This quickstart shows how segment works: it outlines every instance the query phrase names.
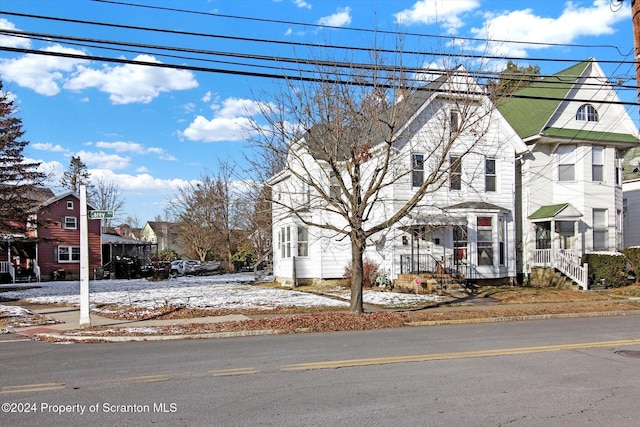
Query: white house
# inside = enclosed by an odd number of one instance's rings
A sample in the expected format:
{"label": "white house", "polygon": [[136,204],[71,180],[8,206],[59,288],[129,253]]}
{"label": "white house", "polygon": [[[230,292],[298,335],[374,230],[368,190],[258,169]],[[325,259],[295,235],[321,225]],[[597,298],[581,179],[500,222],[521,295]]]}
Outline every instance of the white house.
{"label": "white house", "polygon": [[[371,224],[377,224],[389,218],[419,191],[425,180],[432,180],[425,197],[408,215],[372,237],[365,250],[365,258],[375,262],[394,279],[403,274],[440,269],[461,274],[468,279],[513,280],[516,275],[516,158],[527,153],[527,147],[477,84],[460,68],[450,76],[443,76],[399,102],[407,108],[403,121],[393,136],[393,151],[388,184],[376,196],[367,219]],[[332,224],[337,231],[346,224],[344,219],[327,209],[328,202],[317,194],[322,188],[306,185],[304,177],[313,176],[318,181],[324,180],[325,194],[340,198],[340,188],[320,156],[310,148],[309,133],[300,139],[288,157],[289,167],[271,179],[274,200],[273,215],[274,275],[281,282],[341,278],[351,259],[350,239],[335,231],[306,225],[310,223]],[[366,163],[369,171],[362,176],[371,177],[380,166],[379,159],[385,153],[383,140],[373,143],[370,151],[372,159]]]}
{"label": "white house", "polygon": [[636,246],[640,246],[640,210],[640,147],[634,147],[627,152],[624,158],[623,167],[623,209],[624,245],[625,247]]}
{"label": "white house", "polygon": [[626,151],[638,144],[638,131],[597,62],[590,59],[530,84],[499,105],[499,109],[530,149],[518,162],[518,180],[517,192],[518,204],[518,270],[525,275],[534,266],[552,266],[559,269],[586,289],[588,273],[582,267],[581,259],[584,254],[596,251],[615,251],[623,248],[623,217],[622,160]]}
{"label": "white house", "polygon": [[[390,273],[392,280],[405,273],[442,269],[462,274],[467,280],[505,280],[517,277],[521,283],[534,267],[555,267],[586,289],[588,285],[588,271],[582,264],[582,255],[595,251],[614,251],[623,247],[622,159],[626,151],[638,145],[638,131],[596,61],[590,59],[532,83],[494,106],[462,69],[448,77],[441,77],[405,100],[412,110],[394,137],[396,180],[376,200],[369,219],[374,223],[387,218],[409,199],[425,178],[440,167],[445,172],[422,202],[401,220],[373,237],[364,255]],[[299,212],[313,220],[343,226],[340,218],[313,204],[315,189],[301,184],[300,177],[309,174],[325,178],[327,191],[332,191],[332,178],[323,168],[322,158],[313,154],[303,136],[296,148],[300,165],[295,173],[285,170],[270,181],[275,196],[283,201],[297,198],[301,210],[273,209],[274,274],[281,281],[340,278],[350,261],[349,241],[338,233],[307,226]],[[458,134],[449,150],[442,156],[442,135]],[[458,126],[472,121],[473,126]]]}

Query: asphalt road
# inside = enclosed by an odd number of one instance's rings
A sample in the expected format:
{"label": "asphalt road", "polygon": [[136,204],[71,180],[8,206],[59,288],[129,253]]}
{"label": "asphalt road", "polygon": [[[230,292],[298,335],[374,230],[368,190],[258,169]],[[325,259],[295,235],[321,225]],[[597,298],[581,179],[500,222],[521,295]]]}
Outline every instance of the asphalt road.
{"label": "asphalt road", "polygon": [[0,426],[170,425],[237,426],[392,426],[471,426],[640,425],[640,316],[612,317],[406,328],[376,331],[198,340],[97,344],[57,344],[20,340],[15,336],[0,336]]}

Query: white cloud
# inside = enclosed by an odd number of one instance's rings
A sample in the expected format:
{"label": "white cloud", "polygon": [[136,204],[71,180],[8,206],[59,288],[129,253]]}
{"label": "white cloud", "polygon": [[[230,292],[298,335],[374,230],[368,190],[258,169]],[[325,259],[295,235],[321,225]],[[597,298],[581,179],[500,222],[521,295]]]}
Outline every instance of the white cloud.
{"label": "white cloud", "polygon": [[51,143],[46,142],[48,143],[33,143],[29,146],[37,150],[52,152],[56,152],[67,153],[70,151],[58,144],[54,145]]}
{"label": "white cloud", "polygon": [[311,4],[308,3],[304,0],[294,0],[295,5],[300,8],[305,8],[310,9],[312,8]]}
{"label": "white cloud", "polygon": [[[620,21],[625,21],[629,19],[629,8],[624,8],[617,12],[612,12],[609,7],[609,0],[594,0],[592,6],[578,7],[570,1],[566,3],[561,15],[557,17],[539,16],[534,14],[532,9],[515,10],[498,14],[486,14],[483,28],[474,28],[470,31],[477,37],[488,38],[495,40],[511,40],[540,43],[572,43],[578,38],[584,36],[596,36],[615,33],[614,25]],[[529,45],[502,43],[489,43],[493,54],[506,54],[512,56],[526,56],[526,49],[544,49],[545,45]]]}
{"label": "white cloud", "polygon": [[481,6],[479,0],[458,0],[454,1],[448,0],[420,0],[415,3],[411,9],[406,9],[395,14],[396,21],[401,24],[442,24],[451,34],[456,32],[463,24],[460,16]]}
{"label": "white cloud", "polygon": [[[41,55],[27,54],[19,58],[0,60],[0,74],[5,81],[15,82],[20,86],[29,88],[42,95],[51,96],[58,94],[60,90],[59,84],[63,81],[64,76],[63,72],[69,72],[87,60]],[[76,49],[66,48],[59,45],[54,45],[41,50],[47,52],[56,52],[67,53],[77,55],[84,55],[84,52]]]}
{"label": "white cloud", "polygon": [[195,141],[211,142],[226,141],[237,141],[244,140],[251,131],[250,129],[251,121],[249,117],[260,113],[261,108],[261,104],[249,99],[232,98],[228,98],[220,105],[215,105],[212,107],[215,111],[213,119],[209,120],[202,116],[197,116],[191,124],[180,134],[185,138]]}
{"label": "white cloud", "polygon": [[130,166],[130,157],[125,157],[114,154],[108,154],[103,151],[97,152],[81,151],[75,154],[80,157],[87,166],[92,165],[97,168],[112,169],[124,169]]}
{"label": "white cloud", "polygon": [[212,95],[211,91],[207,91],[203,97],[201,98],[202,102],[207,103],[211,101],[212,97]]}
{"label": "white cloud", "polygon": [[90,142],[86,144],[92,146],[104,149],[113,150],[120,153],[128,152],[141,155],[150,154],[154,154],[163,160],[177,160],[174,156],[166,152],[163,148],[157,147],[144,147],[141,143],[119,141],[113,142],[98,141],[94,143]]}
{"label": "white cloud", "polygon": [[195,183],[199,181],[195,180],[190,181],[181,179],[166,179],[156,178],[147,173],[140,173],[136,175],[115,173],[114,171],[108,168],[103,168],[99,169],[94,169],[90,170],[91,175],[93,180],[102,179],[117,183],[120,188],[124,191],[158,191],[162,193],[167,194],[190,183]]}
{"label": "white cloud", "polygon": [[344,8],[338,8],[336,13],[325,17],[320,18],[317,22],[319,25],[323,25],[339,27],[351,24],[351,18],[350,14],[351,10],[348,6]]}
{"label": "white cloud", "polygon": [[[2,46],[16,48],[31,48],[31,42],[29,38],[25,37],[19,37],[8,35],[0,35],[0,45]],[[11,22],[3,18],[0,18],[0,29],[15,31],[19,29]]]}
{"label": "white cloud", "polygon": [[[126,64],[119,66],[105,66],[100,69],[94,69],[80,65],[72,78],[65,83],[65,88],[71,90],[80,90],[88,88],[96,88],[110,95],[110,99],[114,104],[149,103],[161,93],[176,90],[184,90],[198,87],[194,74],[188,71],[141,65]],[[162,63],[149,55],[139,55],[133,60],[151,63]]]}

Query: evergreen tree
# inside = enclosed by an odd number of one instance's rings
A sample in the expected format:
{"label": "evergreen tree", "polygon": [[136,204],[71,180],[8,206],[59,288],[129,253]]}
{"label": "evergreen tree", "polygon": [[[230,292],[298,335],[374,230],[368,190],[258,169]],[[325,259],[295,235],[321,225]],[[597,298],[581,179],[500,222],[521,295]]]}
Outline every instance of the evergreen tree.
{"label": "evergreen tree", "polygon": [[507,95],[527,86],[533,82],[541,79],[540,72],[540,67],[537,65],[526,65],[518,66],[514,61],[509,60],[504,69],[498,73],[498,80],[491,80],[488,82],[490,93],[495,96]]}
{"label": "evergreen tree", "polygon": [[60,182],[62,187],[79,194],[80,185],[86,185],[89,191],[90,175],[85,164],[81,159],[80,156],[72,156],[68,170],[64,172]]}
{"label": "evergreen tree", "polygon": [[32,162],[25,162],[23,151],[29,142],[22,139],[24,132],[22,125],[22,120],[15,115],[15,107],[13,101],[3,89],[2,83],[0,80],[0,233],[17,233],[24,232],[29,215],[39,202],[35,196],[38,187],[45,180],[45,174],[38,171],[40,163]]}

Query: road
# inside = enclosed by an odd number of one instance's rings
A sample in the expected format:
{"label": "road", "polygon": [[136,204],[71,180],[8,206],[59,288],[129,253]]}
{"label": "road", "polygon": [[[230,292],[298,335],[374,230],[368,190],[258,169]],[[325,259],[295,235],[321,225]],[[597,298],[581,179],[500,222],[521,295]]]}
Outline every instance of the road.
{"label": "road", "polygon": [[358,426],[471,426],[640,425],[640,316],[613,317],[419,327],[377,331],[131,343],[89,344],[58,344],[20,340],[15,336],[0,336],[0,404],[0,426],[77,426],[94,425],[321,426],[335,425]]}

